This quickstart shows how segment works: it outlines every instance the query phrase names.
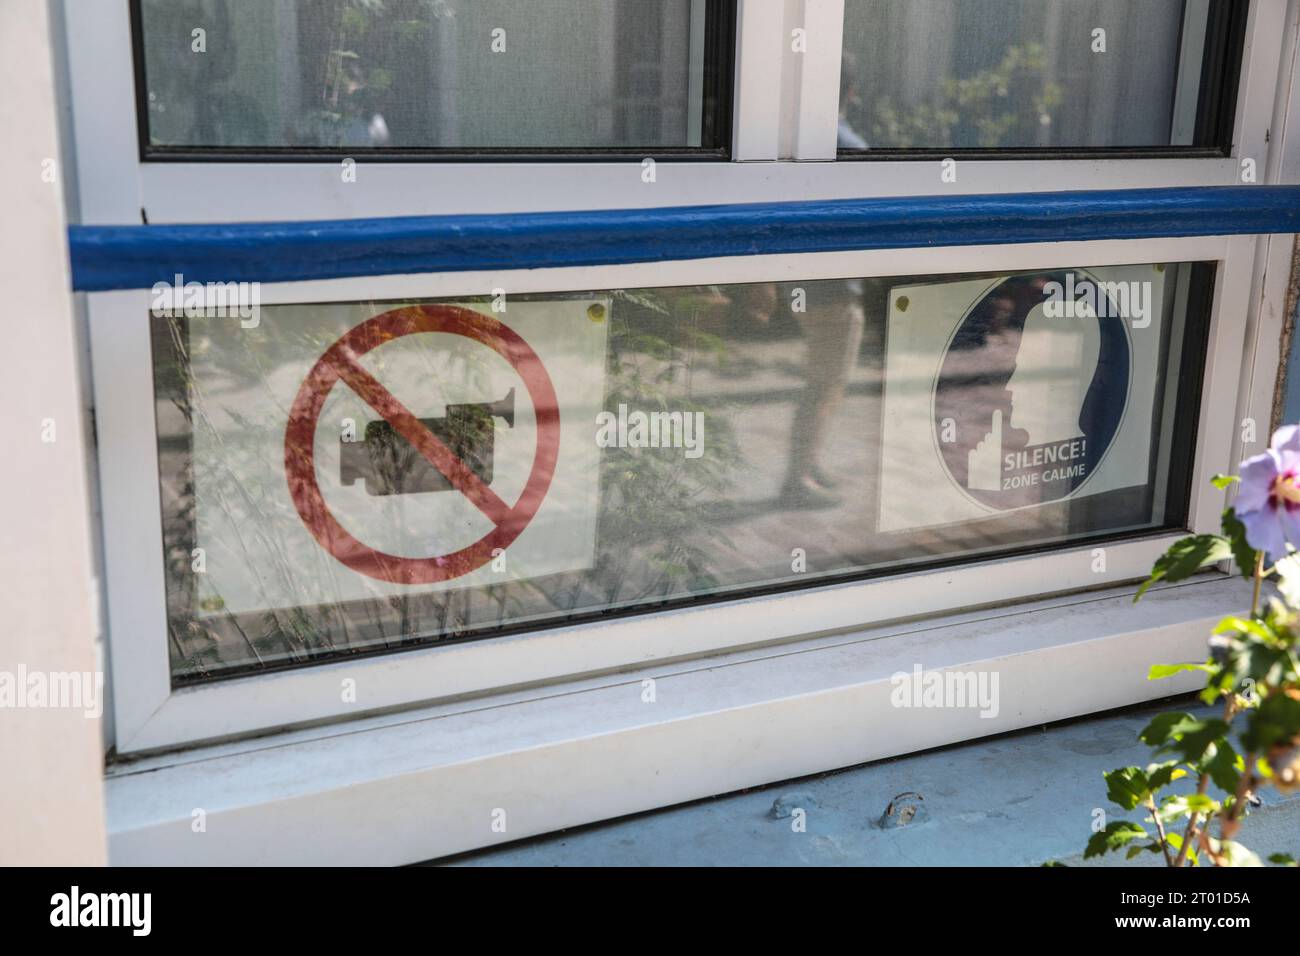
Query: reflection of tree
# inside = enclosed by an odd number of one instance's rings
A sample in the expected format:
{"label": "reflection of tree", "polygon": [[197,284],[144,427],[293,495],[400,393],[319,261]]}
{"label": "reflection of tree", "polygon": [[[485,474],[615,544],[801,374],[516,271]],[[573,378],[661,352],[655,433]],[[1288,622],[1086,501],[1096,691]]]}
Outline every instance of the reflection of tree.
{"label": "reflection of tree", "polygon": [[[373,598],[347,601],[335,589],[343,573],[322,549],[291,554],[274,529],[299,520],[287,495],[265,494],[257,477],[278,470],[288,409],[271,384],[280,369],[277,356],[322,354],[361,311],[339,312],[337,322],[298,322],[293,310],[264,309],[257,331],[210,326],[236,319],[155,319],[154,342],[170,634],[174,672],[182,679],[239,668],[301,663],[320,656],[481,633],[523,622],[713,590],[718,584],[712,565],[723,539],[709,513],[734,487],[741,452],[724,408],[694,397],[691,377],[708,363],[721,363],[727,347],[708,325],[725,299],[715,288],[617,291],[610,311],[604,408],[705,415],[703,455],[690,460],[677,448],[601,449],[595,559],[591,569],[533,577],[525,566],[511,564],[514,578],[498,584],[399,594],[365,580]],[[230,614],[212,576],[194,572],[192,550],[197,543],[196,474],[207,506],[223,512],[223,560],[243,562],[238,572],[266,611]],[[444,355],[445,344],[432,341],[410,358],[430,375],[449,372],[457,382],[484,391],[487,371],[473,349]],[[320,595],[324,603],[281,608],[283,594]],[[399,306],[398,302],[364,306],[373,315]],[[377,371],[387,359],[374,355]]]}
{"label": "reflection of tree", "polygon": [[[304,74],[314,80],[311,88],[304,92],[303,119],[296,138],[303,143],[322,145],[388,145],[388,132],[415,128],[434,80],[429,52],[433,39],[433,21],[455,15],[446,0],[330,0],[302,8],[299,27],[304,40],[302,55],[312,69]],[[403,84],[396,84],[394,65],[400,65]],[[400,142],[396,145],[430,145]]]}
{"label": "reflection of tree", "polygon": [[691,396],[691,372],[706,361],[720,361],[727,351],[724,339],[699,327],[699,316],[716,301],[716,293],[704,288],[666,291],[645,290],[616,293],[620,300],[611,327],[606,410],[616,411],[620,404],[648,412],[704,413],[706,439],[702,457],[690,461],[672,450],[608,448],[601,455],[602,502],[596,575],[602,599],[610,605],[676,593],[708,591],[718,584],[710,569],[707,546],[723,540],[717,528],[710,528],[710,508],[717,500],[729,498],[741,455],[732,425],[716,404],[707,404]]}
{"label": "reflection of tree", "polygon": [[[253,477],[278,469],[280,463],[265,456],[279,456],[287,410],[268,384],[277,367],[275,355],[320,355],[347,328],[297,323],[266,312],[256,332],[211,325],[236,322],[233,318],[155,319],[155,375],[159,401],[175,409],[187,425],[184,433],[159,426],[163,477],[180,476],[181,484],[174,490],[165,489],[164,529],[169,611],[175,669],[182,674],[202,673],[225,665],[306,660],[317,653],[347,646],[365,635],[392,629],[372,602],[360,602],[347,614],[340,599],[315,606],[280,608],[270,594],[311,592],[334,581],[332,559],[318,551],[309,565],[285,551],[285,542],[272,532],[277,520],[297,520],[291,501],[255,494]],[[260,615],[222,613],[226,603],[209,578],[195,573],[190,562],[197,539],[196,476],[200,474],[208,501],[226,515],[232,539],[225,542],[231,556],[244,562],[243,573],[269,609]],[[378,595],[400,614],[406,610],[400,599]],[[191,367],[192,356],[203,362],[203,385]],[[203,434],[202,452],[196,451],[192,436]]]}
{"label": "reflection of tree", "polygon": [[673,596],[710,592],[719,585],[709,563],[717,557],[717,545],[730,543],[710,516],[717,502],[732,495],[741,454],[734,429],[721,405],[692,397],[692,375],[706,363],[722,363],[726,353],[725,340],[704,328],[704,316],[727,302],[716,287],[620,290],[610,293],[615,302],[610,318],[604,409],[616,414],[620,403],[634,411],[705,415],[703,456],[689,461],[678,448],[602,448],[600,462],[600,505],[597,522],[595,559],[590,570],[523,580],[493,588],[499,623],[508,623],[506,613],[537,616],[543,609],[575,613],[663,600]]}
{"label": "reflection of tree", "polygon": [[1041,127],[1051,123],[1053,110],[1063,101],[1060,86],[1046,78],[1046,53],[1040,43],[1009,47],[998,65],[963,79],[944,77],[934,98],[913,108],[900,107],[888,95],[876,98],[869,112],[871,146],[901,148],[940,148],[953,146],[959,137],[964,146],[973,138],[976,146],[988,148],[1037,144]]}
{"label": "reflection of tree", "polygon": [[[230,144],[265,144],[269,131],[264,105],[237,87],[239,72],[237,43],[229,42],[238,21],[226,2],[209,3],[204,0],[146,0],[143,7],[146,37],[147,98],[150,142],[155,145]],[[203,53],[193,50],[195,28],[205,30]]]}
{"label": "reflection of tree", "polygon": [[[155,145],[260,146],[388,146],[388,128],[400,133],[426,126],[428,91],[434,87],[432,47],[436,20],[455,16],[448,0],[324,0],[296,5],[262,0],[144,0],[150,141]],[[205,50],[192,50],[192,30],[205,30]],[[285,71],[302,85],[283,88]]]}
{"label": "reflection of tree", "polygon": [[[236,321],[228,318],[183,320],[173,317],[156,319],[170,348],[156,348],[159,398],[175,406],[187,424],[189,434],[205,433],[208,453],[200,455],[186,436],[183,450],[175,446],[175,436],[162,436],[171,449],[160,449],[164,474],[178,472],[185,477],[171,507],[164,510],[170,628],[177,671],[201,673],[231,660],[301,660],[332,645],[332,628],[321,617],[336,613],[332,607],[270,609],[259,618],[221,613],[225,602],[205,578],[203,588],[192,565],[197,523],[195,475],[202,474],[208,496],[227,515],[235,536],[229,548],[246,562],[246,572],[259,588],[268,581],[291,589],[299,575],[313,571],[298,567],[269,529],[268,517],[284,505],[254,496],[247,478],[271,467],[261,456],[288,411],[275,403],[265,382],[270,369],[264,368],[264,349],[252,347],[253,335],[227,332],[242,348],[213,350],[204,323]],[[324,349],[320,336],[301,333],[287,323],[265,326],[257,340],[304,349]],[[255,412],[240,414],[224,397],[243,388],[261,393],[268,400]],[[203,391],[191,368],[190,357],[194,350],[211,355],[209,380],[219,383],[211,394]],[[255,556],[269,556],[271,560],[258,563]],[[224,416],[234,427],[219,423]]]}

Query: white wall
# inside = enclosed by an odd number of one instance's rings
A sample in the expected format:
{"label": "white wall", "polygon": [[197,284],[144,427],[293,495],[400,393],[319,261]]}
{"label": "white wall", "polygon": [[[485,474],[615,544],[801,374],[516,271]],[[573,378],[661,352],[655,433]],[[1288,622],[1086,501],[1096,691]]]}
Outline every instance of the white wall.
{"label": "white wall", "polygon": [[[0,683],[9,675],[95,672],[98,668],[86,473],[88,433],[80,395],[78,333],[70,293],[63,200],[65,180],[61,163],[49,9],[45,0],[5,0],[0,5],[0,128],[5,134],[0,156],[0,303],[5,365],[0,381]],[[81,707],[0,707],[0,864],[98,865],[106,861],[99,719],[88,719]]]}

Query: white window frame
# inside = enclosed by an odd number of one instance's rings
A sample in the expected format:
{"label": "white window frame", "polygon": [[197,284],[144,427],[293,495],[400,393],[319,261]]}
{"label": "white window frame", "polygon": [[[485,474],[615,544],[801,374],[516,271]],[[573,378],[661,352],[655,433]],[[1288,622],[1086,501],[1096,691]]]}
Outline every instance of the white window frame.
{"label": "white window frame", "polygon": [[[1196,673],[1150,683],[1145,675],[1152,661],[1185,661],[1204,651],[1205,636],[1229,607],[1250,602],[1249,584],[1238,578],[1210,576],[1172,586],[1157,586],[1135,607],[1128,587],[829,635],[800,642],[637,668],[620,674],[516,691],[243,741],[115,763],[106,783],[110,862],[125,865],[388,865],[418,862],[575,826],[1193,690]],[[947,708],[900,711],[892,705],[892,674],[923,668],[991,671],[999,675],[1000,712],[986,720],[974,710]],[[204,809],[205,832],[194,832],[195,808]],[[657,691],[653,706],[643,699],[648,679]]]}
{"label": "white window frame", "polygon": [[[362,163],[357,183],[343,184],[336,164],[140,163],[138,156],[129,17],[124,3],[74,4],[65,2],[73,130],[77,149],[78,220],[88,224],[136,224],[144,208],[151,223],[295,220],[470,212],[505,212],[890,196],[1234,184],[1242,157],[1254,158],[1266,183],[1294,170],[1269,136],[1291,104],[1277,79],[1288,74],[1296,43],[1283,0],[1256,0],[1251,7],[1239,90],[1234,155],[1218,159],[962,160],[957,183],[941,184],[935,161],[833,162],[839,70],[807,66],[788,51],[788,26],[797,21],[838,51],[843,0],[740,0],[732,163],[661,162],[655,184],[642,183],[639,163]],[[1176,534],[1151,534],[1107,546],[1107,571],[1093,573],[1092,545],[897,576],[660,612],[253,676],[171,690],[166,637],[160,512],[145,290],[86,294],[91,347],[112,677],[113,743],[118,754],[137,754],[311,724],[329,724],[376,711],[439,705],[501,690],[596,678],[631,667],[706,657],[739,647],[801,643],[828,632],[859,630],[896,619],[1032,600],[1135,580]],[[751,257],[589,268],[348,279],[265,285],[264,303],[470,295],[501,286],[517,293],[709,283],[951,273],[1151,262],[1214,261],[1217,269],[1188,523],[1194,531],[1215,530],[1223,497],[1207,485],[1210,474],[1229,469],[1243,451],[1236,423],[1248,415],[1266,423],[1278,356],[1267,348],[1285,285],[1280,270],[1264,268],[1291,243],[1250,237],[1211,237]],[[346,675],[368,690],[359,705],[342,705],[338,687]],[[1095,663],[1099,681],[1116,660]]]}
{"label": "white window frame", "polygon": [[1283,46],[1290,34],[1285,0],[1254,0],[1249,14],[1231,156],[1222,158],[960,160],[957,182],[941,182],[939,161],[834,161],[839,75],[826,62],[808,70],[790,49],[788,25],[807,24],[809,43],[837,51],[841,37],[843,0],[739,0],[731,162],[660,161],[654,183],[642,182],[640,161],[555,163],[449,162],[359,162],[356,182],[343,183],[338,163],[139,162],[130,25],[126,3],[77,4],[62,0],[73,28],[67,32],[74,139],[95,146],[78,154],[79,221],[86,224],[139,224],[144,209],[151,224],[278,221],[472,213],[527,212],[847,198],[1228,185],[1239,183],[1240,158],[1251,157],[1262,171],[1269,155],[1269,132]]}
{"label": "white window frame", "polygon": [[[1094,542],[1021,558],[999,558],[961,566],[587,623],[545,627],[527,633],[414,649],[358,661],[329,663],[172,689],[163,590],[164,575],[149,322],[149,290],[94,293],[90,306],[91,349],[96,361],[95,397],[106,546],[110,633],[132,635],[131,641],[111,641],[118,753],[147,750],[430,702],[605,672],[640,663],[704,655],[732,647],[784,641],[921,614],[939,614],[979,604],[1006,603],[1139,578],[1179,533],[1148,534],[1106,545],[1106,571],[1095,572]],[[347,279],[263,285],[262,304],[470,296],[499,287],[516,294],[703,284],[1049,268],[1175,261],[1218,261],[1216,298],[1245,303],[1251,271],[1231,266],[1234,242],[1245,253],[1253,239],[1194,238],[752,257],[614,266]],[[1214,411],[1236,406],[1235,366],[1220,374],[1208,365],[1200,435],[1215,434]],[[1229,469],[1227,434],[1219,441],[1199,443],[1193,488],[1207,487],[1209,475]],[[1242,326],[1211,320],[1209,356],[1243,353]],[[1195,495],[1188,520],[1196,531],[1215,530],[1221,505],[1216,495]],[[364,689],[364,707],[341,701],[341,681],[348,676]]]}

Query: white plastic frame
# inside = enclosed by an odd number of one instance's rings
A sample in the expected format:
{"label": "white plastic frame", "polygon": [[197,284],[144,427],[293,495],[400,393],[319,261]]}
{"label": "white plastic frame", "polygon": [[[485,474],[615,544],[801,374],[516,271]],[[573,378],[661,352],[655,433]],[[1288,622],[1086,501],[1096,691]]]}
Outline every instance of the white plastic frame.
{"label": "white plastic frame", "polygon": [[1205,159],[961,160],[956,182],[941,181],[939,161],[781,162],[778,157],[828,161],[835,158],[839,70],[831,68],[834,52],[807,69],[790,50],[789,23],[804,25],[812,47],[838,50],[844,0],[739,0],[731,162],[660,162],[654,182],[643,182],[641,162],[521,163],[471,162],[360,162],[355,182],[344,182],[337,163],[139,162],[130,25],[126,1],[80,4],[63,1],[67,17],[73,128],[78,149],[80,222],[95,224],[139,224],[143,209],[151,223],[198,223],[640,207],[862,197],[1159,187],[1171,185],[1230,185],[1240,181],[1240,158],[1252,158],[1264,170],[1282,46],[1291,29],[1286,0],[1257,0],[1251,5],[1231,157]]}
{"label": "white plastic frame", "polygon": [[[998,559],[946,569],[553,628],[508,636],[172,689],[163,601],[163,557],[148,320],[149,292],[131,291],[90,296],[91,343],[97,370],[95,389],[106,546],[110,633],[131,638],[111,641],[118,752],[150,750],[290,725],[318,722],[593,674],[644,663],[703,655],[730,648],[791,640],[908,617],[1115,584],[1139,577],[1174,536],[1158,533],[1107,545],[1106,571],[1096,573],[1091,543],[1024,558]],[[511,293],[843,277],[1174,261],[1220,261],[1216,299],[1243,302],[1251,270],[1231,266],[1229,240],[1209,238],[740,258],[592,268],[333,280],[263,286],[263,304],[474,295],[499,287]],[[1226,469],[1229,421],[1215,411],[1236,404],[1236,375],[1217,374],[1209,364],[1201,435],[1219,433],[1220,440],[1200,444],[1196,480]],[[1237,324],[1212,321],[1210,355],[1242,355],[1242,329]],[[1190,524],[1199,530],[1213,528],[1222,502],[1197,495]],[[343,703],[339,682],[351,676],[363,690],[358,703]]]}
{"label": "white plastic frame", "polygon": [[[1293,20],[1282,0],[1260,0],[1252,5],[1239,94],[1234,156],[1222,159],[961,161],[957,183],[941,183],[936,162],[802,163],[774,161],[783,151],[803,159],[832,159],[839,70],[790,68],[787,27],[793,17],[826,40],[842,23],[841,0],[740,0],[732,163],[661,163],[654,184],[642,182],[639,163],[513,164],[469,163],[363,163],[356,183],[344,183],[334,164],[139,163],[137,150],[129,24],[125,3],[66,4],[81,222],[138,223],[143,208],[151,222],[207,222],[670,205],[865,196],[1226,184],[1238,182],[1241,157],[1251,157],[1275,181],[1298,164],[1270,161],[1269,144],[1280,70],[1288,76]],[[1108,546],[1107,572],[1092,573],[1091,547],[717,604],[249,677],[171,691],[164,621],[162,552],[145,291],[88,295],[114,701],[114,738],[119,754],[154,750],[520,687],[857,627],[904,616],[1007,602],[1129,580],[1143,573],[1172,536],[1156,535]],[[1241,237],[1053,244],[707,260],[668,264],[292,283],[263,287],[264,303],[477,294],[500,286],[514,293],[687,284],[1202,260],[1219,262],[1194,470],[1193,529],[1212,529],[1222,501],[1205,480],[1237,459],[1239,414],[1269,419],[1259,383],[1276,374],[1276,356],[1254,346],[1259,340],[1256,239]],[[338,682],[347,675],[369,690],[358,705],[341,705]]]}

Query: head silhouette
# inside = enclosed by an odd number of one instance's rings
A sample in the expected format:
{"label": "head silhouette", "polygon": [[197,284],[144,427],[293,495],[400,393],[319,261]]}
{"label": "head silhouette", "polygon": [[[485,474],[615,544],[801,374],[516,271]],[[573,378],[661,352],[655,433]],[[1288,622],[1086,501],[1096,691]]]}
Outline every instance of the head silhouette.
{"label": "head silhouette", "polygon": [[1037,304],[1026,316],[1012,375],[1006,386],[1011,395],[1011,427],[1028,433],[1027,445],[1032,446],[1073,439],[1083,434],[1079,424],[1084,402],[1098,367],[1101,334],[1096,312],[1082,302],[1076,302],[1069,315],[1054,318],[1048,315],[1044,303]]}

